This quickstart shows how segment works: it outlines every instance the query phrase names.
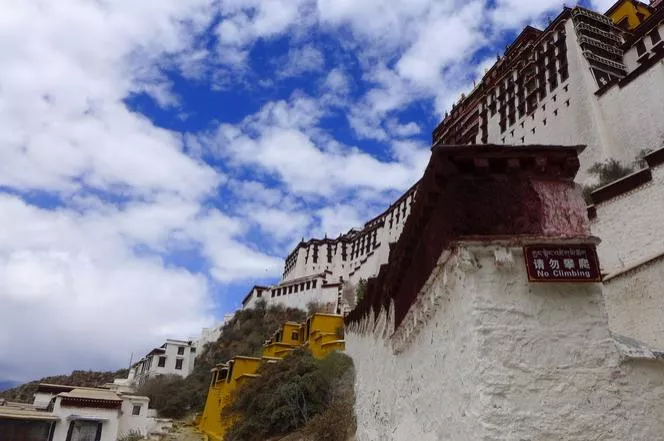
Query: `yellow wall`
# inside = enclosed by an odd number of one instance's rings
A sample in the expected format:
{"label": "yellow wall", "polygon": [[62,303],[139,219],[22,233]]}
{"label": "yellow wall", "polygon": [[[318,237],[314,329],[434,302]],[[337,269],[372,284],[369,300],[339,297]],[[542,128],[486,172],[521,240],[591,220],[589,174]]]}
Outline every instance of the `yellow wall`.
{"label": "yellow wall", "polygon": [[332,351],[345,349],[345,343],[342,336],[344,324],[343,317],[339,315],[316,313],[310,317],[302,324],[291,322],[286,322],[265,345],[262,359],[250,357],[237,356],[225,364],[218,365],[212,371],[212,377],[204,410],[199,423],[199,429],[207,435],[211,441],[222,441],[226,432],[240,416],[236,415],[222,415],[222,410],[233,397],[233,392],[241,385],[255,377],[261,362],[275,362],[283,358],[295,348],[304,346],[309,349],[314,357],[320,359],[325,357]]}
{"label": "yellow wall", "polygon": [[272,357],[283,358],[294,349],[302,344],[303,340],[303,333],[301,329],[302,325],[294,322],[286,322],[275,334],[264,348],[263,356]]}
{"label": "yellow wall", "polygon": [[313,356],[320,359],[325,357],[334,350],[344,351],[345,347],[345,342],[342,335],[344,327],[343,317],[339,315],[316,313],[309,318],[305,326],[306,347],[311,351]]}
{"label": "yellow wall", "polygon": [[[232,398],[232,394],[237,388],[241,384],[256,373],[262,360],[258,358],[238,356],[234,358],[225,365],[218,365],[216,373],[213,368],[211,384],[208,393],[204,410],[199,425],[200,430],[209,436],[211,441],[222,441],[227,430],[231,427],[238,417],[237,415],[222,415],[222,410]],[[225,368],[228,373],[224,381],[217,372],[221,372]],[[218,381],[214,382],[215,377]]]}
{"label": "yellow wall", "polygon": [[610,14],[608,14],[612,21],[617,25],[621,23],[624,19],[627,19],[627,30],[633,30],[639,26],[643,22],[639,16],[639,13],[643,15],[644,19],[650,16],[651,12],[645,5],[629,0],[623,0],[619,6],[612,10]]}

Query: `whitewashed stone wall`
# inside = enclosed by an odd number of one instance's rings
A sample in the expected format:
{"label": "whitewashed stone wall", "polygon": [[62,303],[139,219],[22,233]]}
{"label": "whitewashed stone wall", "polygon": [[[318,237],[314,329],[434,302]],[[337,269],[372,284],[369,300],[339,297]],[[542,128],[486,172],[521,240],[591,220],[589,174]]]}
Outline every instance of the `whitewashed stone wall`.
{"label": "whitewashed stone wall", "polygon": [[662,286],[664,286],[664,256],[604,281],[604,290],[611,331],[615,334],[635,339],[647,345],[653,350],[664,352],[664,295],[662,295]]}
{"label": "whitewashed stone wall", "polygon": [[661,288],[664,284],[664,264],[661,257],[664,253],[664,236],[661,232],[664,225],[664,167],[660,166],[651,169],[652,181],[629,192],[597,205],[597,217],[591,221],[592,234],[602,239],[598,249],[600,263],[606,275],[604,289],[611,331],[617,334],[638,340],[660,351],[664,350],[664,298]]}
{"label": "whitewashed stone wall", "polygon": [[489,246],[466,246],[454,254],[444,253],[437,268],[399,329],[392,335],[390,320],[382,315],[376,332],[367,331],[366,326],[351,326],[346,335],[346,349],[356,366],[356,406],[359,441],[392,440],[579,440],[656,440],[664,431],[664,366],[652,360],[622,360],[610,335],[600,284],[528,284],[520,248],[503,249]]}
{"label": "whitewashed stone wall", "polygon": [[598,248],[600,262],[604,272],[610,274],[622,271],[636,264],[652,259],[664,251],[664,235],[661,230],[664,225],[664,167],[660,166],[651,169],[652,175],[652,181],[632,191],[600,204],[596,205],[597,217],[591,221],[591,232],[602,240]]}

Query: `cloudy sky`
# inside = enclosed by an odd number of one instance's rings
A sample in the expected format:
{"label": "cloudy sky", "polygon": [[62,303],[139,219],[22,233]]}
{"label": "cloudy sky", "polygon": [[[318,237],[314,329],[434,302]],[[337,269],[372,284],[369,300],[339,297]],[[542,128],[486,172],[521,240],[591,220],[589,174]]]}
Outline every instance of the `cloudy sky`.
{"label": "cloudy sky", "polygon": [[[269,283],[280,276],[283,257],[301,237],[334,236],[380,212],[396,195],[417,181],[427,161],[430,134],[444,112],[472,83],[525,24],[542,24],[561,10],[561,0],[1,0],[0,34],[0,379],[23,380],[80,369],[116,369],[128,364],[130,353],[141,354],[167,337],[192,337],[225,313],[234,310],[253,283]],[[601,0],[594,5],[604,9],[612,2]]]}

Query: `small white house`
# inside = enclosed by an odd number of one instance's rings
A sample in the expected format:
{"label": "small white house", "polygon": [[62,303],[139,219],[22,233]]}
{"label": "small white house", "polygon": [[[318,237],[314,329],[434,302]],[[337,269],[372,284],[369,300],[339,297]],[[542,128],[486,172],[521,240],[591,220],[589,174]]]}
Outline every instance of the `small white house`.
{"label": "small white house", "polygon": [[143,437],[155,431],[158,425],[149,406],[149,397],[117,393],[107,389],[80,387],[49,384],[40,384],[34,398],[33,405],[9,406],[0,404],[0,441],[13,441],[26,439],[32,441],[115,441],[120,437],[133,433],[140,433]]}
{"label": "small white house", "polygon": [[167,339],[163,345],[154,349],[133,366],[129,376],[134,378],[134,383],[141,384],[146,381],[149,377],[156,375],[165,375],[169,374],[178,375],[184,378],[188,376],[193,370],[196,355],[197,345],[196,341],[188,341],[171,339]]}

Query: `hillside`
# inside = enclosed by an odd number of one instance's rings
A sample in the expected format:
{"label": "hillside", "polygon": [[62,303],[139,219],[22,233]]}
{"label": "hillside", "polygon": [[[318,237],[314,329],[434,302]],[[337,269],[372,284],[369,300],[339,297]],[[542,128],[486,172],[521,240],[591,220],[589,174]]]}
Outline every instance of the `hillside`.
{"label": "hillside", "polygon": [[216,343],[206,345],[197,359],[192,373],[184,380],[178,377],[155,378],[147,382],[138,392],[151,397],[151,406],[158,410],[162,416],[178,418],[182,416],[188,411],[201,411],[204,405],[210,380],[210,371],[216,364],[225,362],[236,355],[261,356],[264,342],[286,321],[304,321],[307,313],[301,309],[287,308],[281,305],[266,306],[265,302],[258,302],[255,308],[237,311],[234,317],[224,325],[222,332]]}
{"label": "hillside", "polygon": [[32,402],[33,396],[37,389],[38,383],[50,383],[66,385],[72,385],[88,387],[98,387],[106,383],[112,382],[116,378],[122,378],[127,376],[127,369],[119,369],[121,370],[103,372],[76,370],[68,375],[60,375],[45,377],[41,379],[20,385],[2,392],[0,392],[0,398],[4,398],[10,401],[25,402]]}

